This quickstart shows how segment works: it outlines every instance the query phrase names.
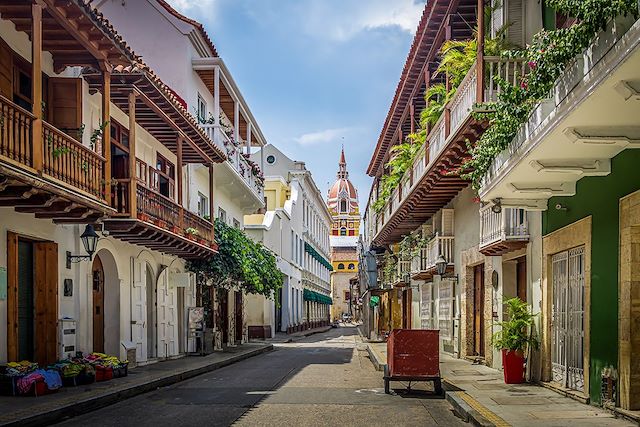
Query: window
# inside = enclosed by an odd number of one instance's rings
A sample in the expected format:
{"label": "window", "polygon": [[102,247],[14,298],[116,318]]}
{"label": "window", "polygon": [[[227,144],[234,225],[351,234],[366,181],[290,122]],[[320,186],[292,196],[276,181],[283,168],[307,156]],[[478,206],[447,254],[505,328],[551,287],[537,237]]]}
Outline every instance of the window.
{"label": "window", "polygon": [[240,223],[236,218],[233,218],[233,227],[237,229],[240,229],[241,228]]}
{"label": "window", "polygon": [[198,94],[198,101],[197,99],[198,105],[198,119],[200,123],[206,123],[207,119],[207,104],[206,102],[200,94]]}
{"label": "window", "polygon": [[346,301],[350,301],[350,291],[344,291],[344,300]]}
{"label": "window", "polygon": [[198,214],[199,216],[204,218],[209,216],[209,199],[203,194],[199,192],[198,193]]}
{"label": "window", "polygon": [[161,155],[157,154],[156,170],[151,172],[155,175],[151,180],[151,187],[163,195],[170,198],[174,198],[174,192],[175,168],[174,164]]}
{"label": "window", "polygon": [[338,269],[340,270],[344,270],[344,268],[345,268],[343,263],[339,263],[338,265]]}
{"label": "window", "polygon": [[347,213],[347,201],[344,199],[343,198],[340,202],[340,212],[343,213]]}
{"label": "window", "polygon": [[220,207],[218,209],[218,219],[219,219],[224,223],[226,223],[226,211]]}
{"label": "window", "polygon": [[345,227],[341,227],[340,232],[340,236],[346,236],[347,234],[346,229]]}
{"label": "window", "polygon": [[266,159],[267,163],[269,164],[273,164],[277,161],[276,160],[275,156],[271,155],[268,155]]}
{"label": "window", "polygon": [[353,263],[349,263],[348,265],[348,269],[350,270],[354,270],[355,268],[355,264]]}

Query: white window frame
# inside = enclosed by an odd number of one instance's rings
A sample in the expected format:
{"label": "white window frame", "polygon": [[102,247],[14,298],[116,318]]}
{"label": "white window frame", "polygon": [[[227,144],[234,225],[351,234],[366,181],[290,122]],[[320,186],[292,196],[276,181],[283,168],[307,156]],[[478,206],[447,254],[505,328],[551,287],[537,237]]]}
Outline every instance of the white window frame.
{"label": "white window frame", "polygon": [[227,220],[226,212],[222,207],[218,207],[218,219],[219,219],[224,223],[226,224]]}
{"label": "white window frame", "polygon": [[203,218],[207,216],[210,216],[209,209],[209,198],[205,195],[199,191],[198,192],[198,215]]}
{"label": "white window frame", "polygon": [[197,98],[197,109],[198,119],[202,122],[206,122],[208,118],[207,117],[208,110],[207,103],[200,93],[198,93]]}

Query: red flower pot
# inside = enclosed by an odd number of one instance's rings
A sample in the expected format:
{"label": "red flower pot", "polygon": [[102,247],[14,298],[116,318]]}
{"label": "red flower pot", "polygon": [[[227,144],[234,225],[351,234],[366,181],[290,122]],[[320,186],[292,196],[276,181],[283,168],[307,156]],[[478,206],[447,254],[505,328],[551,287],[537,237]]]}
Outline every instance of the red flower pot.
{"label": "red flower pot", "polygon": [[504,373],[504,380],[506,384],[519,384],[524,382],[525,364],[525,359],[523,353],[520,351],[513,351],[506,349],[502,349],[502,358]]}
{"label": "red flower pot", "polygon": [[137,215],[138,219],[141,221],[148,222],[150,218],[148,214],[139,212]]}

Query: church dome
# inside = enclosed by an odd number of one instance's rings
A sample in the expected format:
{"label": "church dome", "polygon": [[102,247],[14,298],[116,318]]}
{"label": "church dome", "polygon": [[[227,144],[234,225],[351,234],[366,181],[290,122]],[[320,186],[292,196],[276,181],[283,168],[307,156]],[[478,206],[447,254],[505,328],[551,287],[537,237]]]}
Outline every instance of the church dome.
{"label": "church dome", "polygon": [[339,165],[339,169],[336,180],[329,190],[327,202],[329,209],[339,214],[358,214],[358,199],[357,190],[349,179],[346,164],[344,149],[342,149]]}

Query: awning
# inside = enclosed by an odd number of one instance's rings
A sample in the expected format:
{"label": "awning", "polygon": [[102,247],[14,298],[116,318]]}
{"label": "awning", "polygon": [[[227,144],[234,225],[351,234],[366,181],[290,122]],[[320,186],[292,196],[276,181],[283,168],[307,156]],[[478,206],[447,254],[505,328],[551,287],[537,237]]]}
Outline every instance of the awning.
{"label": "awning", "polygon": [[309,289],[303,289],[303,300],[308,301],[312,301],[317,302],[321,304],[332,305],[332,298],[326,295],[313,291]]}
{"label": "awning", "polygon": [[315,259],[328,269],[329,271],[333,271],[333,268],[330,262],[327,260],[320,254],[316,251],[314,247],[309,244],[310,243],[305,242],[305,251],[308,253]]}

